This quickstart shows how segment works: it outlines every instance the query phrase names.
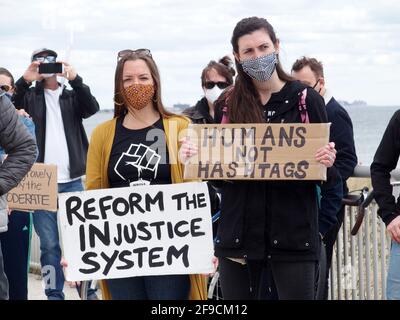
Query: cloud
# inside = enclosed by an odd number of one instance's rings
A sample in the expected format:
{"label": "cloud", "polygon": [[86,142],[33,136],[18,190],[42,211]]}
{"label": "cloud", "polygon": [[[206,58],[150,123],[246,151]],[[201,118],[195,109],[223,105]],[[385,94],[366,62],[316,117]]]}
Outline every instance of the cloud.
{"label": "cloud", "polygon": [[372,1],[313,1],[309,0],[289,1],[242,0],[204,1],[165,0],[151,1],[86,1],[70,0],[62,2],[46,0],[24,1],[0,1],[3,11],[14,14],[2,14],[0,39],[2,46],[0,53],[1,64],[10,69],[18,78],[28,65],[31,53],[35,48],[47,46],[59,51],[61,57],[65,57],[67,49],[72,44],[70,60],[99,101],[102,108],[112,108],[113,83],[117,52],[122,49],[146,47],[152,51],[161,73],[164,100],[168,106],[178,102],[194,104],[201,96],[200,73],[209,60],[218,58],[231,53],[230,37],[237,22],[243,17],[256,15],[265,17],[272,23],[281,42],[281,58],[286,69],[290,70],[291,64],[298,56],[313,55],[324,62],[328,84],[332,86],[335,96],[348,100],[362,99],[376,105],[400,105],[397,86],[400,82],[400,43],[397,38],[400,33],[400,2],[392,0]]}

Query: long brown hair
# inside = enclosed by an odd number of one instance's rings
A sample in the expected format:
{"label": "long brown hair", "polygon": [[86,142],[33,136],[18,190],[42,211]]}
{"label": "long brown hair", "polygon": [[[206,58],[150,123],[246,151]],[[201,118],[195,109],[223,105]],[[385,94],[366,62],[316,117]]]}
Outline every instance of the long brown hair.
{"label": "long brown hair", "polygon": [[[238,73],[235,82],[234,88],[227,102],[228,104],[228,115],[230,123],[259,123],[266,122],[262,112],[262,104],[258,93],[251,78],[244,72],[240,63],[235,59],[236,68]],[[237,23],[232,35],[231,42],[233,50],[237,55],[239,52],[238,41],[240,37],[261,29],[265,30],[268,34],[274,45],[278,45],[278,40],[271,24],[265,18],[251,17],[243,19]],[[289,82],[293,81],[294,79],[284,71],[278,56],[278,62],[276,66],[277,75],[282,81]]]}
{"label": "long brown hair", "polygon": [[229,56],[225,56],[222,58],[217,62],[213,60],[211,60],[208,64],[203,70],[201,75],[201,79],[202,87],[206,87],[205,86],[207,79],[207,75],[210,70],[213,69],[221,76],[225,78],[228,84],[231,85],[233,84],[233,78],[235,75],[235,70],[233,67],[233,62]]}
{"label": "long brown hair", "polygon": [[160,114],[163,118],[165,117],[167,118],[176,115],[168,111],[167,111],[162,102],[161,97],[161,83],[160,76],[157,65],[151,56],[142,53],[138,53],[132,52],[132,53],[124,56],[118,61],[115,74],[114,106],[114,118],[118,117],[123,116],[127,113],[127,109],[126,105],[127,103],[123,94],[123,71],[124,65],[126,61],[134,61],[140,59],[144,61],[150,70],[150,71],[154,84],[155,94],[154,92],[153,100],[155,108]]}

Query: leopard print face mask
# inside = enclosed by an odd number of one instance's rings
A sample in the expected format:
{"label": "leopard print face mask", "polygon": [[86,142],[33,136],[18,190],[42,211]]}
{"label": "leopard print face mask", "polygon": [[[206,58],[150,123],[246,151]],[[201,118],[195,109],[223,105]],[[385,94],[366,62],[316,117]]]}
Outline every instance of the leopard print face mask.
{"label": "leopard print face mask", "polygon": [[123,89],[123,93],[127,103],[127,109],[132,108],[138,110],[142,109],[147,106],[153,97],[155,92],[154,85],[150,84],[134,84],[130,86]]}

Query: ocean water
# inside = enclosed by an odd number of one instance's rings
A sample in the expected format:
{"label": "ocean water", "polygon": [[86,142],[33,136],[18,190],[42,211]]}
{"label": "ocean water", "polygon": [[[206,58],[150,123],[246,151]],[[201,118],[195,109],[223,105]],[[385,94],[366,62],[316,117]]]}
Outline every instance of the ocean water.
{"label": "ocean water", "polygon": [[[395,111],[400,108],[395,106],[390,106],[386,107],[382,106],[377,107],[373,106],[351,106],[346,108],[353,123],[355,143],[359,164],[366,165],[370,165],[376,150],[379,144],[385,129],[390,119]],[[90,118],[84,120],[84,126],[89,137],[90,137],[92,130],[99,124],[113,117],[113,113],[102,111]]]}
{"label": "ocean water", "polygon": [[353,123],[354,135],[356,148],[359,164],[366,165],[370,165],[372,161],[377,148],[381,140],[383,134],[389,121],[396,110],[400,109],[400,106],[381,106],[377,107],[371,106],[352,106],[345,109],[348,111],[348,112]]}

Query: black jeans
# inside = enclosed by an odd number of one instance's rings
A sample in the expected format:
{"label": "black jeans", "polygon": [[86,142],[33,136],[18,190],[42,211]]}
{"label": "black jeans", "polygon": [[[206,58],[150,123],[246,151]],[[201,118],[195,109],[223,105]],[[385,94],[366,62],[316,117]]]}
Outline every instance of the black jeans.
{"label": "black jeans", "polygon": [[8,300],[8,281],[6,275],[4,271],[3,262],[3,257],[1,247],[1,242],[0,244],[0,300]]}
{"label": "black jeans", "polygon": [[13,210],[9,217],[8,231],[0,234],[1,246],[3,254],[3,260],[4,268],[9,284],[9,300],[28,300],[28,280],[29,258],[31,222],[30,213],[17,211]]}
{"label": "black jeans", "polygon": [[229,300],[315,300],[316,270],[317,262],[312,261],[290,262],[265,261],[257,260],[248,260],[247,264],[243,265],[225,258],[219,258],[220,279],[223,298]]}

